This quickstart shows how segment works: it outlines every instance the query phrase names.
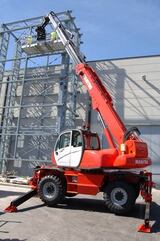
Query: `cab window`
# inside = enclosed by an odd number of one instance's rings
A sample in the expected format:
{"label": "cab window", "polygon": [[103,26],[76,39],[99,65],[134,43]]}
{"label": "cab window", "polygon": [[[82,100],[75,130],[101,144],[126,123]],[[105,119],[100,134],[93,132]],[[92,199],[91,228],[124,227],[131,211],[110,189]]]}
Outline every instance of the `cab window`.
{"label": "cab window", "polygon": [[80,132],[78,131],[73,131],[72,134],[72,146],[74,147],[78,147],[82,146],[82,136]]}
{"label": "cab window", "polygon": [[55,150],[61,149],[66,147],[70,146],[71,133],[69,132],[62,134],[57,142]]}
{"label": "cab window", "polygon": [[96,150],[100,149],[99,144],[99,142],[97,136],[90,136],[90,146],[92,150]]}
{"label": "cab window", "polygon": [[85,141],[85,149],[88,150],[99,150],[100,148],[100,144],[98,136],[93,134],[89,134],[85,133],[84,137]]}

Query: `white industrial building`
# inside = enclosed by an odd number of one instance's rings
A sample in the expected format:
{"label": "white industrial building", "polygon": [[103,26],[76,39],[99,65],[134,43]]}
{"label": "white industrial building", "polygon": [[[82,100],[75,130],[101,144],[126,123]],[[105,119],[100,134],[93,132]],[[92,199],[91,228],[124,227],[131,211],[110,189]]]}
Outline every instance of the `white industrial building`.
{"label": "white industrial building", "polygon": [[[141,132],[141,136],[148,144],[149,150],[149,154],[153,161],[153,165],[151,168],[154,173],[160,173],[160,159],[159,154],[160,132],[160,103],[159,99],[160,93],[160,56],[149,56],[128,58],[108,60],[96,61],[90,63],[99,75],[103,81],[109,92],[112,96],[114,105],[119,115],[127,127],[137,126]],[[100,126],[97,127],[98,119],[95,113],[92,116],[92,125],[95,130],[99,129],[99,133],[102,133],[102,130]]]}

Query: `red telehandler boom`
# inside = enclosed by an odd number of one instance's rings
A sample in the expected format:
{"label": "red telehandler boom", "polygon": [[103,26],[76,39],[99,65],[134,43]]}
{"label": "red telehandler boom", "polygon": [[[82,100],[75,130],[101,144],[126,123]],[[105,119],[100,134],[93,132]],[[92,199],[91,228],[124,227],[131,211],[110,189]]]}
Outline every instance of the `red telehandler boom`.
{"label": "red telehandler boom", "polygon": [[78,194],[94,195],[103,191],[105,204],[108,209],[116,214],[123,214],[130,211],[135,204],[135,202],[140,192],[146,203],[145,219],[144,223],[139,227],[139,231],[146,232],[151,232],[151,228],[149,222],[150,210],[150,206],[152,199],[152,174],[143,169],[151,165],[151,161],[148,155],[148,151],[147,144],[141,140],[139,136],[140,132],[135,126],[127,130],[114,108],[112,103],[112,99],[102,82],[94,70],[85,62],[84,58],[74,44],[72,40],[73,36],[69,35],[62,23],[55,13],[51,12],[44,20],[42,24],[37,27],[37,40],[45,39],[45,28],[48,23],[52,24],[59,38],[63,44],[75,67],[76,74],[78,75],[87,89],[92,101],[92,108],[98,112],[104,128],[104,132],[109,145],[108,149],[101,149],[98,134],[86,129],[78,129],[64,131],[59,136],[56,142],[52,156],[53,166],[42,166],[35,169],[35,172],[30,183],[32,190],[23,196],[11,202],[10,206],[5,210],[9,212],[16,211],[19,205],[33,196],[37,193],[43,202],[50,206],[54,206],[62,201],[65,196],[73,197]]}

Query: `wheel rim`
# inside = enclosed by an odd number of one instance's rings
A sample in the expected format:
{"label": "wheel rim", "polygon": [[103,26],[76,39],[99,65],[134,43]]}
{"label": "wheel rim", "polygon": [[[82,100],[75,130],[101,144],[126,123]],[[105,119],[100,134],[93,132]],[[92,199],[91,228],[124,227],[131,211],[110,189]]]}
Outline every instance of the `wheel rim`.
{"label": "wheel rim", "polygon": [[122,188],[114,188],[112,191],[110,197],[111,195],[111,199],[112,203],[113,203],[118,206],[122,206],[122,205],[126,204],[128,197],[128,195],[126,191]]}
{"label": "wheel rim", "polygon": [[48,182],[44,184],[43,188],[43,192],[44,196],[48,199],[52,199],[54,197],[56,188],[55,187],[54,183],[52,182]]}

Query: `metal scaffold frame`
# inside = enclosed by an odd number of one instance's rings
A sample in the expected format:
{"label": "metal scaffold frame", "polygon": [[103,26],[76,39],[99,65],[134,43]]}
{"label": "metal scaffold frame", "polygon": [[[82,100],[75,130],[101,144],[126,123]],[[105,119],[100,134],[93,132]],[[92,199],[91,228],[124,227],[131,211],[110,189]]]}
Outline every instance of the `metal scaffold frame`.
{"label": "metal scaffold frame", "polygon": [[[2,175],[13,170],[19,175],[30,175],[31,167],[41,163],[50,162],[50,157],[57,135],[65,128],[75,128],[77,92],[78,81],[73,72],[73,68],[68,55],[63,49],[56,48],[53,52],[51,40],[48,46],[46,42],[34,47],[34,51],[27,53],[23,47],[23,42],[32,38],[36,43],[35,36],[35,28],[41,23],[43,16],[27,19],[10,23],[2,24],[0,30],[0,124],[0,160],[1,164],[0,168]],[[74,34],[75,38],[75,44],[79,49],[81,35],[74,22],[75,18],[71,16],[71,11],[58,13],[59,17],[70,32]],[[47,31],[47,36],[49,36],[53,30],[50,24]]]}

